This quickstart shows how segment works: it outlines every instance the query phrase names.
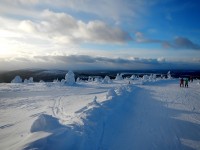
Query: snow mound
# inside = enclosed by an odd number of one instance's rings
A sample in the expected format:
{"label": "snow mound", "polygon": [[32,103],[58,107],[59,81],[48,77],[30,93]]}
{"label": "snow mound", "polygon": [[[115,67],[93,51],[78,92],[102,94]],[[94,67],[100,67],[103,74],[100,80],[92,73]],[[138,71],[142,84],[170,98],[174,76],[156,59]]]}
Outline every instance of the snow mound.
{"label": "snow mound", "polygon": [[63,126],[59,123],[58,119],[46,114],[43,114],[39,116],[34,122],[31,127],[30,131],[33,132],[44,131],[48,131],[56,129],[61,127]]}
{"label": "snow mound", "polygon": [[12,83],[22,83],[22,78],[20,76],[16,76],[11,82]]}

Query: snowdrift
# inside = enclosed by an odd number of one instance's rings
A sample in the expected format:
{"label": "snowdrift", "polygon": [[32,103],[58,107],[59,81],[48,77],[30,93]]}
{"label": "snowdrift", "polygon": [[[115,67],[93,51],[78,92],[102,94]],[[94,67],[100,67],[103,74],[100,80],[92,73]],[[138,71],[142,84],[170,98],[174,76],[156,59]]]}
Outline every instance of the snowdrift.
{"label": "snowdrift", "polygon": [[57,149],[61,150],[72,149],[88,150],[99,149],[99,143],[104,133],[105,122],[112,119],[113,115],[116,115],[115,112],[118,109],[124,111],[121,108],[126,101],[126,97],[133,91],[134,87],[132,86],[120,86],[119,88],[113,89],[108,90],[105,98],[107,99],[105,102],[101,103],[98,102],[98,97],[94,97],[93,101],[86,106],[79,110],[74,113],[76,113],[76,117],[80,118],[82,123],[75,123],[70,125],[64,125],[60,123],[58,119],[49,115],[45,114],[40,115],[34,122],[31,127],[30,131],[33,133],[38,132],[47,132],[52,133],[46,137],[30,143],[24,147],[25,150],[32,149],[54,150]]}

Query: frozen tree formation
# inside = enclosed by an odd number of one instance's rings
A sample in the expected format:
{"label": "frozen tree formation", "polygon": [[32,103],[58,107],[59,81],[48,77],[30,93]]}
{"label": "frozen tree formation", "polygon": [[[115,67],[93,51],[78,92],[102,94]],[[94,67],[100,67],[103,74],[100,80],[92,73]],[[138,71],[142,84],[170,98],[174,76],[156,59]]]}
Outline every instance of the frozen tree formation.
{"label": "frozen tree formation", "polygon": [[102,82],[102,83],[107,84],[111,83],[112,82],[109,76],[105,76],[105,77]]}
{"label": "frozen tree formation", "polygon": [[24,79],[24,83],[33,83],[34,81],[33,82],[33,77],[28,78],[30,79]]}
{"label": "frozen tree formation", "polygon": [[122,74],[117,74],[116,78],[114,79],[117,80],[122,80],[123,79]]}
{"label": "frozen tree formation", "polygon": [[117,95],[114,89],[112,88],[110,89],[109,89],[106,95],[106,97],[107,99],[112,98],[117,96]]}
{"label": "frozen tree formation", "polygon": [[169,71],[168,70],[167,77],[169,79],[173,78],[171,76],[171,72]]}
{"label": "frozen tree formation", "polygon": [[22,83],[22,78],[21,77],[17,75],[11,82],[12,83]]}
{"label": "frozen tree formation", "polygon": [[[73,72],[72,71],[68,71],[68,72],[65,76],[65,84],[68,85],[74,85],[75,83],[75,76]],[[61,80],[61,82],[62,82],[62,81]]]}
{"label": "frozen tree formation", "polygon": [[130,78],[130,79],[135,80],[136,78],[135,74],[134,76],[133,74]]}

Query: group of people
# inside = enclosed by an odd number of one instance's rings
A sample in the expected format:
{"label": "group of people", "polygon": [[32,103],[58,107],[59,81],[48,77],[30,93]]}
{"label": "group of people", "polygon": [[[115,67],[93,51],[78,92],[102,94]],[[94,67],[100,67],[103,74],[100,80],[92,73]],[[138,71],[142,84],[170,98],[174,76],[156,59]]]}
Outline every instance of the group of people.
{"label": "group of people", "polygon": [[193,82],[193,78],[191,76],[190,79],[186,78],[185,79],[181,78],[180,81],[180,87],[187,87],[188,89],[188,85],[189,79],[192,83]]}

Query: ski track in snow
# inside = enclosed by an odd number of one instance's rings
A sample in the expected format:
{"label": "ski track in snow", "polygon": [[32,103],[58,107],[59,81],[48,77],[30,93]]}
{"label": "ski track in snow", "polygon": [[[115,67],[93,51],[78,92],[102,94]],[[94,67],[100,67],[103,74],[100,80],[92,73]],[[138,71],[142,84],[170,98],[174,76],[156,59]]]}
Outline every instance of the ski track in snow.
{"label": "ski track in snow", "polygon": [[[135,88],[131,91],[127,85],[127,81],[104,85],[98,84],[85,84],[81,86],[66,88],[58,87],[60,91],[53,91],[54,86],[50,86],[50,91],[46,90],[47,87],[40,85],[37,90],[33,90],[30,84],[27,91],[25,84],[21,90],[19,85],[14,85],[14,90],[12,93],[12,85],[8,85],[8,90],[5,83],[0,89],[4,89],[0,93],[3,97],[0,101],[0,111],[2,114],[0,128],[0,149],[25,149],[52,150],[56,148],[60,150],[68,149],[99,150],[130,150],[134,149],[145,150],[170,150],[191,150],[200,149],[200,86],[195,82],[189,84],[189,88],[180,88],[177,80],[162,80],[154,82],[134,82],[131,86]],[[109,88],[113,88],[120,93],[116,97],[107,99],[106,92]],[[33,123],[39,123],[43,127],[31,127],[35,133],[27,133],[27,129]],[[8,136],[17,128],[14,136],[16,139],[9,140],[13,136]],[[44,92],[38,92],[38,97],[34,98],[35,92],[36,94],[40,87]],[[10,92],[10,100],[4,91]],[[25,113],[16,120],[15,116]],[[19,130],[20,126],[25,126],[24,130]],[[51,133],[51,135],[43,135],[43,132]],[[17,94],[14,99],[16,91],[22,92]],[[12,144],[8,148],[9,142]],[[13,112],[17,114],[12,116]],[[18,133],[21,137],[17,137]],[[38,118],[40,120],[34,121]],[[59,121],[60,125],[56,122]],[[49,124],[44,124],[46,122]]]}
{"label": "ski track in snow", "polygon": [[62,103],[62,96],[57,98],[56,98],[53,108],[52,107],[53,116],[59,119],[61,121],[59,122],[65,123],[68,119],[69,121],[70,116],[66,114]]}

